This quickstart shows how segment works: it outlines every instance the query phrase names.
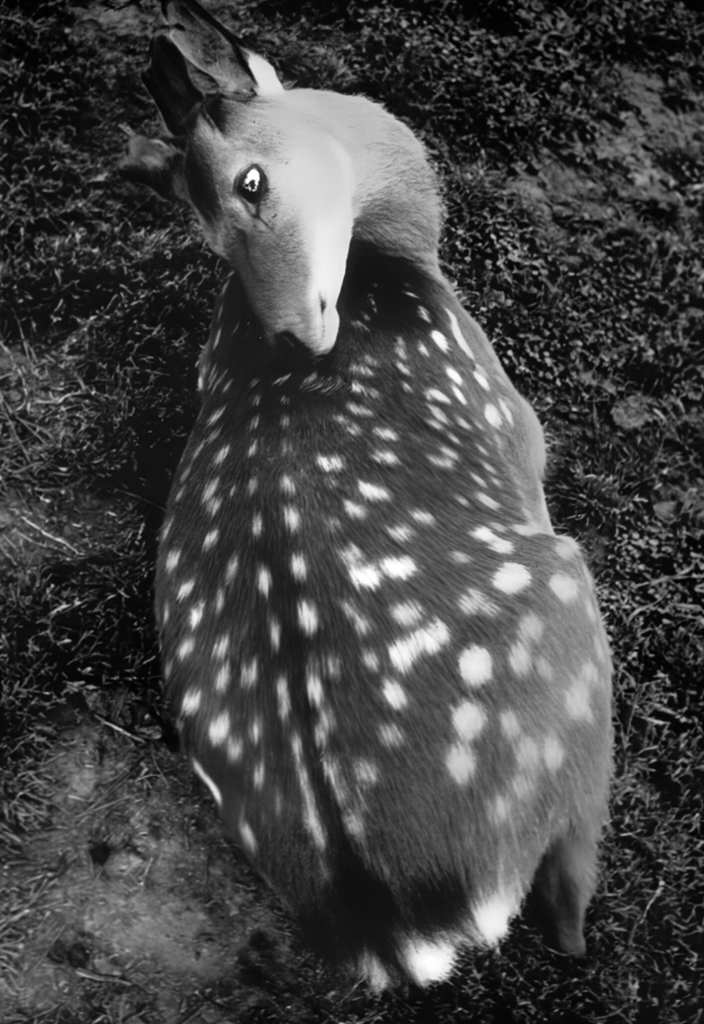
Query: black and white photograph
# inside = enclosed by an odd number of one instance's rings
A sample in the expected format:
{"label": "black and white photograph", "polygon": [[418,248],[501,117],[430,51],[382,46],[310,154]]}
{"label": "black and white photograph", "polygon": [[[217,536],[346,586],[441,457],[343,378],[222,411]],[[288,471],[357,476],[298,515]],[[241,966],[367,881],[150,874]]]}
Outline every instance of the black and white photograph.
{"label": "black and white photograph", "polygon": [[703,1024],[704,996],[704,7],[689,0],[0,0],[0,1024]]}

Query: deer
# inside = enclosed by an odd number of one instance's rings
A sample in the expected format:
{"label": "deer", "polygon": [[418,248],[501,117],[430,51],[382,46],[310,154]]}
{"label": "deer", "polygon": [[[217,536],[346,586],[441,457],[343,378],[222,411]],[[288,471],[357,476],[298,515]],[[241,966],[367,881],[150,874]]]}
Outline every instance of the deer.
{"label": "deer", "polygon": [[553,530],[544,493],[546,446],[537,414],[511,383],[485,333],[462,305],[438,263],[442,210],[437,179],[421,140],[382,105],[360,96],[283,85],[275,69],[194,0],[166,0],[143,80],[164,124],[156,137],[131,136],[122,176],[190,206],[207,242],[227,267],[199,365],[200,408],[172,484],[159,541],[155,593],[166,704],[178,727],[182,749],[217,804],[225,829],[298,920],[314,951],[376,992],[401,984],[425,986],[450,978],[466,950],[498,946],[529,899],[547,945],[571,957],[585,955],[584,918],[596,885],[599,844],[606,821],[612,772],[611,657],[593,582],[578,542]]}

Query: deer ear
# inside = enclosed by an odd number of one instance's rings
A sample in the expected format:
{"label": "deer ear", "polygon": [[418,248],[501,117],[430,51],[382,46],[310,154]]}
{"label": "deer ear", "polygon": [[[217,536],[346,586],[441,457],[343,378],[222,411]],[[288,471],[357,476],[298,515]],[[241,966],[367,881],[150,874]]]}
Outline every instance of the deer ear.
{"label": "deer ear", "polygon": [[165,31],[159,31],[152,39],[150,49],[150,63],[148,68],[142,75],[143,81],[158,108],[167,130],[174,136],[185,134],[194,113],[202,104],[204,96],[191,79],[186,62],[179,49],[171,40]]}
{"label": "deer ear", "polygon": [[149,139],[136,133],[129,138],[127,155],[118,164],[118,173],[125,179],[147,185],[164,198],[177,198],[188,200],[183,173],[184,155],[176,144],[176,140]]}
{"label": "deer ear", "polygon": [[166,0],[162,6],[169,36],[189,63],[214,81],[221,93],[245,97],[255,95],[270,95],[284,91],[273,67],[263,58],[245,49],[234,35],[195,0]]}

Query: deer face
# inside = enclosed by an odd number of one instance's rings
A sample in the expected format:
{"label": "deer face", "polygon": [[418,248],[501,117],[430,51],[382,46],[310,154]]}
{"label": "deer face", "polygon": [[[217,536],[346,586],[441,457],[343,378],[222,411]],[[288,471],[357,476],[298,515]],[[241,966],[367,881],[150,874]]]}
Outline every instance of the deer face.
{"label": "deer face", "polygon": [[281,335],[292,336],[315,357],[329,352],[336,342],[340,319],[336,307],[344,275],[353,224],[352,167],[342,146],[299,114],[284,92],[278,97],[247,100],[223,99],[204,105],[195,122],[185,153],[184,176],[188,198],[198,217],[209,245],[234,267],[270,345]]}

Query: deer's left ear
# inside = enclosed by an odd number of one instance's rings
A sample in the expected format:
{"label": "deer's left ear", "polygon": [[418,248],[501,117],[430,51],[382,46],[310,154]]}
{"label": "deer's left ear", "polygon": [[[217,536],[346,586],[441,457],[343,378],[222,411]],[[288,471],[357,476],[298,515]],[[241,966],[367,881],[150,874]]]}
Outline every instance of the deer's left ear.
{"label": "deer's left ear", "polygon": [[222,94],[244,97],[255,95],[270,95],[282,92],[283,87],[273,67],[264,58],[243,48],[237,38],[195,0],[166,0],[162,5],[168,35],[189,64],[213,80]]}
{"label": "deer's left ear", "polygon": [[177,144],[177,140],[150,139],[134,133],[129,139],[127,155],[118,164],[118,172],[124,179],[146,184],[164,198],[169,199],[175,197],[188,201],[183,172],[184,154]]}

